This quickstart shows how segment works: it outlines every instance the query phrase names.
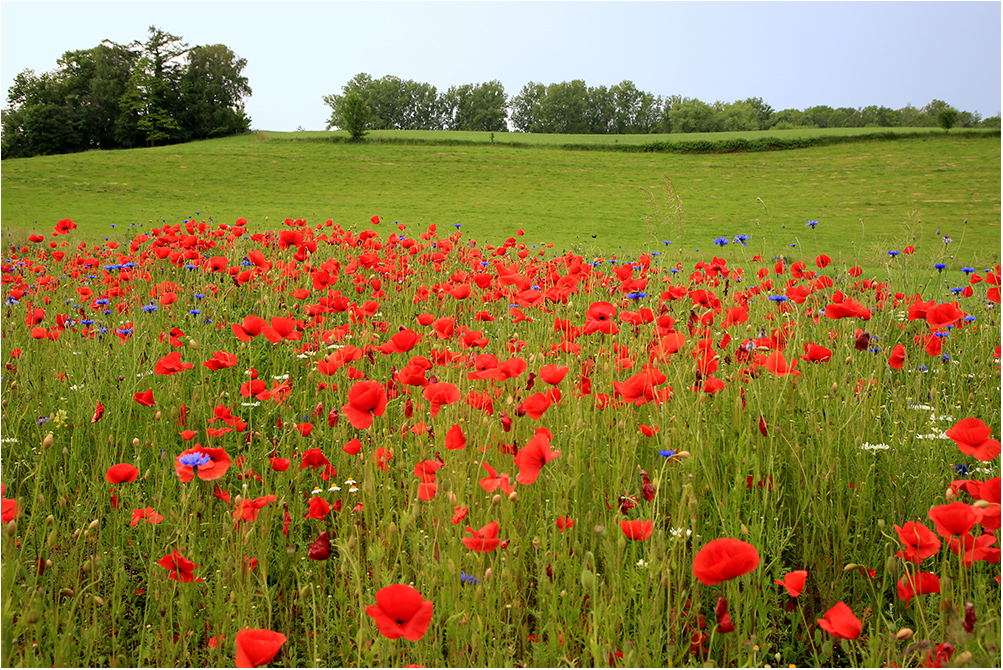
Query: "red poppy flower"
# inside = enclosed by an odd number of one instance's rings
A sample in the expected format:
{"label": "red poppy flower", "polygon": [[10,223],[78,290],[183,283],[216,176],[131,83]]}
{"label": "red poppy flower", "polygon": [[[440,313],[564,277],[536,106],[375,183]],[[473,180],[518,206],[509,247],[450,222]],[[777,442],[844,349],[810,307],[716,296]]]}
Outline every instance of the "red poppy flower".
{"label": "red poppy flower", "polygon": [[804,570],[798,570],[787,573],[782,580],[778,580],[774,583],[778,585],[784,586],[788,593],[792,597],[798,597],[803,591],[808,572]]}
{"label": "red poppy flower", "polygon": [[138,392],[134,394],[134,400],[139,404],[143,406],[151,406],[155,405],[152,388],[146,391],[142,392]]}
{"label": "red poppy flower", "polygon": [[404,329],[393,335],[388,342],[380,347],[381,351],[386,354],[395,353],[404,353],[413,349],[422,340],[422,335],[410,329]]}
{"label": "red poppy flower", "polygon": [[128,463],[119,463],[108,468],[106,475],[106,481],[117,484],[135,481],[139,475],[139,470],[135,466]]}
{"label": "red poppy flower", "polygon": [[197,579],[192,572],[200,566],[185,558],[176,550],[176,549],[170,554],[166,555],[157,563],[171,572],[167,577],[171,580],[176,580],[183,583],[204,581],[201,577]]}
{"label": "red poppy flower", "polygon": [[965,316],[965,313],[958,308],[958,302],[952,303],[944,303],[929,307],[926,311],[926,319],[928,324],[934,329],[943,329],[950,325],[955,324]]}
{"label": "red poppy flower", "polygon": [[631,520],[619,522],[621,529],[626,537],[633,540],[644,541],[650,537],[653,531],[653,523],[649,520]]}
{"label": "red poppy flower", "polygon": [[501,540],[496,537],[499,531],[499,522],[495,521],[486,525],[479,530],[475,530],[467,526],[466,531],[471,534],[471,537],[462,538],[462,542],[469,550],[484,553],[489,552],[495,549],[501,544]]}
{"label": "red poppy flower", "polygon": [[468,511],[468,507],[462,506],[458,506],[454,508],[454,514],[451,520],[451,523],[456,524],[460,523],[466,518]]}
{"label": "red poppy flower", "polygon": [[800,356],[801,359],[814,363],[827,362],[831,359],[832,351],[826,347],[813,343],[804,343],[804,349],[805,353]]}
{"label": "red poppy flower", "polygon": [[451,428],[447,432],[445,438],[445,445],[448,450],[460,450],[465,449],[466,443],[466,438],[461,427],[457,424],[453,424]]}
{"label": "red poppy flower", "polygon": [[314,448],[305,451],[301,458],[300,470],[304,469],[308,467],[313,468],[317,468],[326,466],[330,464],[329,460],[324,455],[320,449]]}
{"label": "red poppy flower", "polygon": [[378,447],[373,454],[373,462],[375,462],[378,468],[384,472],[389,472],[389,462],[393,457],[393,452],[383,447]]}
{"label": "red poppy flower", "polygon": [[493,467],[486,462],[482,462],[482,467],[487,470],[489,475],[479,480],[479,483],[486,492],[492,492],[499,488],[506,495],[510,494],[514,488],[507,473],[502,473],[500,476]]}
{"label": "red poppy flower", "polygon": [[750,544],[740,540],[731,538],[719,538],[708,543],[695,555],[693,567],[694,574],[700,582],[706,585],[712,585],[738,577],[753,570],[759,565],[760,559],[759,555],[755,548]]}
{"label": "red poppy flower", "polygon": [[862,622],[854,616],[851,609],[844,602],[839,602],[826,612],[825,617],[816,620],[820,627],[834,637],[851,640],[857,638],[861,632]]}
{"label": "red poppy flower", "polygon": [[780,350],[775,350],[766,356],[764,363],[765,368],[778,377],[791,375],[800,376],[801,372],[796,370],[797,363],[797,359],[793,359],[788,363]]}
{"label": "red poppy flower", "polygon": [[277,343],[284,340],[297,341],[302,338],[302,333],[297,330],[297,323],[295,319],[284,317],[272,317],[268,325],[262,327],[261,334],[272,343]]}
{"label": "red poppy flower", "polygon": [[919,564],[923,560],[936,554],[941,546],[941,542],[933,532],[921,522],[910,521],[905,523],[901,528],[897,525],[893,525],[900,540],[906,547],[894,556]]}
{"label": "red poppy flower", "polygon": [[715,609],[715,613],[717,624],[716,632],[724,634],[734,632],[735,628],[728,612],[728,606],[727,599],[723,597],[719,597]]}
{"label": "red poppy flower", "polygon": [[[19,511],[17,499],[12,499],[2,498],[2,509],[0,509],[0,521],[6,523],[16,519]],[[0,497],[5,493],[5,486],[0,484]]]}
{"label": "red poppy flower", "polygon": [[204,367],[214,371],[235,366],[237,364],[238,360],[236,355],[223,351],[216,351],[213,358],[208,360],[203,363]]}
{"label": "red poppy flower", "polygon": [[953,440],[963,454],[974,456],[981,461],[990,461],[1000,455],[1001,451],[1000,442],[990,438],[991,428],[975,417],[969,417],[959,421],[950,429],[944,433]]}
{"label": "red poppy flower", "polygon": [[426,502],[431,501],[435,496],[437,492],[437,484],[433,482],[421,482],[418,487],[418,491],[417,495],[418,499]]}
{"label": "red poppy flower", "polygon": [[[175,469],[182,482],[188,483],[194,478],[196,470],[199,479],[206,481],[214,480],[223,476],[231,465],[231,460],[225,449],[206,447],[196,444],[195,446],[182,452],[175,461]],[[199,465],[186,464],[187,460]]]}
{"label": "red poppy flower", "polygon": [[343,406],[342,410],[354,427],[359,430],[364,430],[371,425],[375,417],[384,415],[388,400],[383,384],[370,380],[364,380],[356,383],[349,391],[347,397],[347,403]]}
{"label": "red poppy flower", "polygon": [[287,471],[291,463],[291,459],[285,459],[274,457],[269,459],[271,468],[275,471],[279,472],[283,472]]}
{"label": "red poppy flower", "polygon": [[321,531],[314,542],[310,546],[308,552],[308,557],[312,560],[325,560],[330,557],[331,549],[329,533]]}
{"label": "red poppy flower", "polygon": [[99,401],[96,406],[93,416],[90,423],[95,423],[102,418],[104,412],[104,408],[100,401]]}
{"label": "red poppy flower", "polygon": [[308,512],[304,518],[307,519],[321,519],[331,512],[331,507],[327,500],[320,497],[312,497],[308,503]]}
{"label": "red poppy flower", "polygon": [[914,575],[908,574],[897,582],[897,589],[899,598],[905,600],[907,608],[912,597],[927,593],[940,593],[941,589],[939,577],[935,574],[927,572],[920,572]]}
{"label": "red poppy flower", "polygon": [[560,383],[566,375],[569,370],[568,366],[551,365],[547,365],[540,368],[539,374],[541,379],[547,384],[556,385]]}
{"label": "red poppy flower", "polygon": [[938,534],[945,538],[964,535],[969,532],[982,517],[982,511],[961,501],[953,503],[935,506],[929,510],[928,516],[934,523]]}
{"label": "red poppy flower", "polygon": [[426,387],[423,393],[423,397],[430,403],[431,416],[436,417],[442,405],[451,404],[457,402],[460,397],[460,391],[454,384],[447,382],[433,383]]}
{"label": "red poppy flower", "polygon": [[905,359],[905,348],[902,344],[898,344],[893,348],[889,358],[888,364],[892,369],[899,370],[903,367]]}
{"label": "red poppy flower", "polygon": [[175,351],[161,358],[156,364],[154,370],[155,374],[170,376],[182,371],[187,370],[192,368],[194,364],[190,363],[183,363],[180,359],[180,353]]}
{"label": "red poppy flower", "polygon": [[142,509],[134,509],[132,512],[132,517],[130,526],[134,527],[138,525],[140,521],[145,520],[152,525],[160,524],[164,519],[164,517],[155,512],[154,508],[150,507],[147,507]]}
{"label": "red poppy flower", "polygon": [[351,455],[357,455],[361,451],[362,445],[361,441],[357,438],[354,438],[348,442],[344,445],[343,450],[346,454]]}
{"label": "red poppy flower", "polygon": [[382,588],[376,595],[376,606],[366,606],[366,611],[373,619],[382,635],[392,640],[402,637],[411,641],[416,641],[422,638],[429,626],[433,615],[433,602],[424,600],[419,591],[409,585],[395,584]]}
{"label": "red poppy flower", "polygon": [[617,334],[620,330],[613,321],[613,318],[616,314],[616,309],[610,302],[598,301],[592,303],[587,311],[587,316],[588,320],[583,330],[584,334],[590,334],[596,332],[611,335]]}
{"label": "red poppy flower", "polygon": [[250,522],[255,521],[261,509],[269,503],[278,499],[274,494],[253,499],[242,499],[240,503],[233,513],[233,518],[239,521]]}
{"label": "red poppy flower", "polygon": [[243,629],[235,635],[236,651],[235,665],[239,668],[249,668],[264,665],[272,661],[287,639],[285,635],[266,629]]}
{"label": "red poppy flower", "polygon": [[555,452],[551,450],[550,442],[552,435],[547,428],[538,428],[533,437],[515,454],[515,465],[520,469],[516,479],[518,483],[526,485],[534,483],[538,479],[542,466],[561,455],[560,451]]}
{"label": "red poppy flower", "polygon": [[570,517],[566,516],[562,516],[557,518],[556,524],[559,530],[563,531],[570,529],[575,525],[575,521]]}

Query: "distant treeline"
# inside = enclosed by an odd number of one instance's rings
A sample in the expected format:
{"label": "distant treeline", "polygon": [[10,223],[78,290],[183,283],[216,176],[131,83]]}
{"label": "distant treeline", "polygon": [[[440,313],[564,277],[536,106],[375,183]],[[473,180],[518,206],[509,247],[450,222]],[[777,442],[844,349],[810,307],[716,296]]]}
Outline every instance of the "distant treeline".
{"label": "distant treeline", "polygon": [[[662,97],[640,90],[629,80],[612,86],[588,87],[582,79],[546,85],[533,82],[526,84],[518,95],[509,97],[499,81],[451,87],[442,94],[429,84],[388,75],[376,80],[363,72],[344,85],[341,95],[325,95],[324,102],[333,109],[327,128],[350,129],[364,121],[364,130],[459,130],[497,132],[515,131],[536,133],[601,134],[696,133],[808,128],[878,127],[938,127],[942,111],[953,109],[944,101],[934,100],[920,109],[909,105],[897,110],[875,105],[862,108],[815,106],[804,110],[788,109],[776,111],[760,98],[710,103],[679,96]],[[976,113],[958,110],[953,126],[1000,128],[1000,116],[983,119]]]}
{"label": "distant treeline", "polygon": [[250,122],[244,111],[243,99],[252,94],[247,78],[241,75],[247,60],[237,57],[225,44],[189,47],[177,37],[151,26],[148,40],[125,46],[106,41],[91,49],[64,53],[55,71],[38,74],[29,69],[18,74],[7,98],[8,107],[2,110],[2,158],[69,153],[93,149],[112,149],[169,144],[224,136],[248,131]]}

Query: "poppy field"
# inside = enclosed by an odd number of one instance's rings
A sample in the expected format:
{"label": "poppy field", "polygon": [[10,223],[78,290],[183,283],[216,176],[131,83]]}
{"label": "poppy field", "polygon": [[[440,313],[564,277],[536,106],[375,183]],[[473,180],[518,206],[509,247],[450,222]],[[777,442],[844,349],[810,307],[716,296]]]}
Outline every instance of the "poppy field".
{"label": "poppy field", "polygon": [[[8,666],[647,667],[683,666],[998,667],[1000,662],[1000,267],[967,267],[954,260],[949,237],[922,244],[889,236],[887,250],[854,262],[792,245],[764,255],[747,235],[705,240],[705,252],[689,259],[651,251],[629,257],[565,251],[513,228],[496,246],[466,239],[463,227],[373,218],[356,222],[187,219],[100,241],[81,239],[71,219],[2,252],[2,662]],[[788,221],[810,235],[826,221]]]}

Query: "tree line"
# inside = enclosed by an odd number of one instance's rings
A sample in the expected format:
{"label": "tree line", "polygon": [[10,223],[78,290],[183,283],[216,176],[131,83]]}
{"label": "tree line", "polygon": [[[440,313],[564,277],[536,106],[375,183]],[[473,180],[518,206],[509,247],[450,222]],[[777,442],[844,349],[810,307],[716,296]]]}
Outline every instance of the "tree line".
{"label": "tree line", "polygon": [[66,52],[58,62],[57,70],[38,74],[29,69],[18,74],[7,96],[8,107],[2,110],[2,158],[79,152],[91,149],[114,149],[162,145],[224,136],[247,131],[251,122],[244,112],[243,100],[252,93],[247,78],[241,74],[247,62],[223,44],[189,47],[179,37],[150,26],[148,40],[123,46],[107,40],[90,49]]}
{"label": "tree line", "polygon": [[362,72],[342,87],[342,93],[325,96],[323,100],[333,110],[327,127],[349,130],[356,139],[370,130],[468,130],[494,132],[516,131],[531,133],[622,134],[723,132],[780,129],[862,127],[938,127],[949,121],[952,127],[1000,127],[1000,116],[982,119],[979,114],[955,109],[942,100],[934,100],[920,109],[910,105],[897,110],[877,105],[860,108],[818,106],[802,109],[775,110],[760,98],[709,103],[676,95],[662,97],[640,90],[628,79],[612,86],[588,86],[581,80],[549,84],[530,82],[517,95],[509,97],[499,81],[451,87],[441,94],[431,85],[388,75],[377,80]]}

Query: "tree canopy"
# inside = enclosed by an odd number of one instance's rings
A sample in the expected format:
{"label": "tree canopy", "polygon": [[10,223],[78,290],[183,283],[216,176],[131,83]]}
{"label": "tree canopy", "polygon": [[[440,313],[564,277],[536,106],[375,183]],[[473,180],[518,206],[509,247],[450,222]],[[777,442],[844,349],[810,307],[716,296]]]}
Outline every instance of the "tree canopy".
{"label": "tree canopy", "polygon": [[151,26],[147,40],[123,46],[107,40],[92,49],[66,52],[53,71],[40,74],[28,69],[18,74],[9,93],[2,120],[2,158],[67,153],[95,149],[111,149],[161,145],[222,136],[248,131],[250,122],[244,111],[243,100],[252,94],[248,81],[241,73],[248,63],[223,44],[189,47],[181,38]]}

